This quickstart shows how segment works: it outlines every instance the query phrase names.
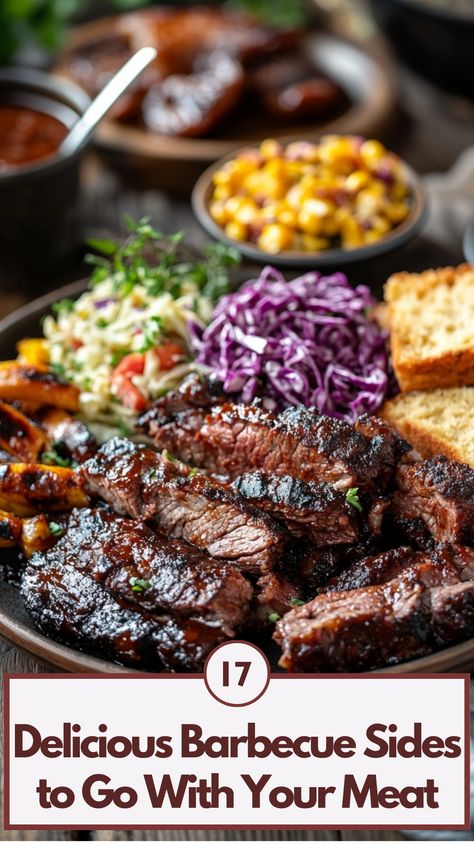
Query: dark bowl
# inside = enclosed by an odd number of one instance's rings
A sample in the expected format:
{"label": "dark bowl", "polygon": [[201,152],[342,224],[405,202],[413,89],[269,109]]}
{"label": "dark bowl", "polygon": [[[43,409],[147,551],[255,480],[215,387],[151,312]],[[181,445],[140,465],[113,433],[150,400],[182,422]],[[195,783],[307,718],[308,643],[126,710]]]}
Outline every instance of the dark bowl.
{"label": "dark bowl", "polygon": [[371,8],[376,19],[403,59],[422,75],[442,86],[471,97],[474,97],[474,63],[472,54],[474,47],[474,14],[463,14],[454,7],[452,2],[437,6],[418,0],[370,0]]}
{"label": "dark bowl", "polygon": [[[31,164],[23,165],[0,173],[0,287],[11,288],[20,284],[31,289],[37,287],[37,279],[60,262],[74,246],[76,235],[76,204],[79,182],[79,164],[85,148],[65,158],[54,154]],[[88,105],[90,99],[82,90],[70,83],[33,70],[8,68],[0,70],[0,100],[28,107],[55,117],[69,129]]]}

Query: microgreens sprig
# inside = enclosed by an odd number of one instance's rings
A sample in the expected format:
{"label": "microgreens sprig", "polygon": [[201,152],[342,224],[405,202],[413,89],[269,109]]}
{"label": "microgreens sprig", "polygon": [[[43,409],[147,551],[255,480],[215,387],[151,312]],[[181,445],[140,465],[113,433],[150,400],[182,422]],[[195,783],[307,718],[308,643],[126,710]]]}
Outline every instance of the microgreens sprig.
{"label": "microgreens sprig", "polygon": [[346,501],[360,512],[364,511],[360,502],[358,493],[359,491],[358,487],[352,487],[347,490],[346,495]]}
{"label": "microgreens sprig", "polygon": [[92,287],[109,277],[117,293],[125,298],[137,284],[143,285],[151,296],[167,292],[175,299],[184,293],[183,282],[194,282],[201,293],[214,301],[228,290],[229,282],[229,269],[240,261],[240,256],[236,249],[219,243],[209,244],[203,249],[204,257],[196,260],[184,259],[179,247],[183,239],[183,232],[167,235],[154,228],[146,217],[136,222],[128,216],[124,219],[130,233],[123,243],[117,243],[112,240],[96,239],[88,240],[88,244],[99,253],[86,255],[86,261],[94,267],[90,283]]}

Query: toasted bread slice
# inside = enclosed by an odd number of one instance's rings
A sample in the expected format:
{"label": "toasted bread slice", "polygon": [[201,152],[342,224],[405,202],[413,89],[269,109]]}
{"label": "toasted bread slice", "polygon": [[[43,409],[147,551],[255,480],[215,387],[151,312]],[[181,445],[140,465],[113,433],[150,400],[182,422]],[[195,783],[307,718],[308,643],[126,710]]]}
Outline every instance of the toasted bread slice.
{"label": "toasted bread slice", "polygon": [[413,274],[402,272],[391,276],[385,286],[385,299],[388,304],[393,365],[402,392],[466,385],[474,385],[474,265],[464,264],[455,268],[450,267]]}
{"label": "toasted bread slice", "polygon": [[474,469],[474,387],[459,387],[450,389],[438,389],[428,392],[413,392],[400,395],[384,404],[380,413],[423,457],[427,457],[442,454],[451,459],[469,464]]}

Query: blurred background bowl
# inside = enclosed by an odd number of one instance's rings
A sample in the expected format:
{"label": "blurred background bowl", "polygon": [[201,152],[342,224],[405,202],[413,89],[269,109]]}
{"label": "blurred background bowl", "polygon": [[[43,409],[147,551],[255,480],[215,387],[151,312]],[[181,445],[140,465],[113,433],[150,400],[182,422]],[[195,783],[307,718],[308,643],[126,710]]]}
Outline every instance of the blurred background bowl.
{"label": "blurred background bowl", "polygon": [[[78,195],[80,159],[85,149],[62,158],[55,153],[38,161],[0,170],[0,287],[13,289],[20,281],[23,286],[33,289],[41,286],[39,278],[60,262],[70,252],[76,241],[76,200]],[[85,92],[69,82],[52,77],[36,70],[3,67],[0,71],[0,103],[23,106],[54,117],[69,129],[88,105],[89,99]]]}
{"label": "blurred background bowl", "polygon": [[192,207],[197,218],[203,227],[213,238],[235,248],[248,260],[259,263],[268,263],[283,267],[323,269],[335,269],[371,261],[375,258],[391,253],[406,244],[418,234],[426,221],[428,209],[426,195],[420,179],[413,169],[404,162],[411,198],[410,212],[406,219],[376,242],[349,249],[335,248],[318,251],[308,251],[288,250],[272,254],[261,249],[254,243],[235,240],[228,237],[221,226],[217,224],[210,214],[209,206],[213,190],[213,175],[229,160],[254,147],[245,147],[224,157],[209,167],[197,181],[192,194]]}
{"label": "blurred background bowl", "polygon": [[440,85],[474,98],[474,0],[369,0],[375,18],[402,58],[421,74]]}

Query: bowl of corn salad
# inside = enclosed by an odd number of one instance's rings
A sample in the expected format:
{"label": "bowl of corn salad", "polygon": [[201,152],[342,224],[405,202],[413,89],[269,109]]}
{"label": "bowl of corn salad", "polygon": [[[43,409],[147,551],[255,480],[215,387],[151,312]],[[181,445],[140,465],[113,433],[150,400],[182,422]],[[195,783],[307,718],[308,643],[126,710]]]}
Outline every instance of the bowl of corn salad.
{"label": "bowl of corn salad", "polygon": [[420,181],[412,169],[378,140],[345,135],[329,135],[316,143],[300,140],[285,145],[279,140],[267,139],[257,147],[246,147],[219,161],[206,170],[195,185],[192,198],[194,211],[202,225],[213,237],[234,246],[251,259],[285,265],[345,265],[387,252],[405,243],[419,231],[425,219],[426,201]]}

